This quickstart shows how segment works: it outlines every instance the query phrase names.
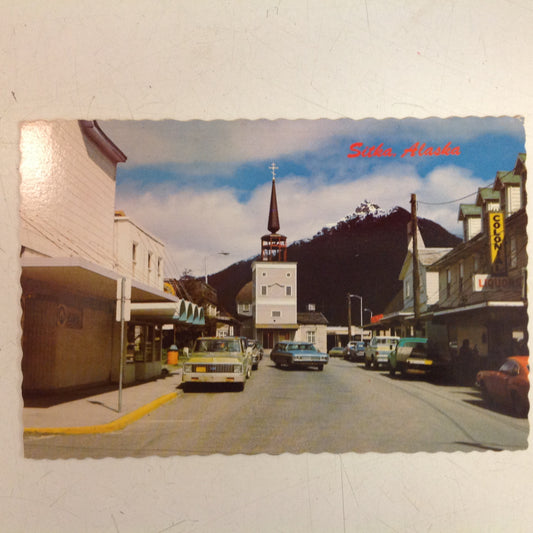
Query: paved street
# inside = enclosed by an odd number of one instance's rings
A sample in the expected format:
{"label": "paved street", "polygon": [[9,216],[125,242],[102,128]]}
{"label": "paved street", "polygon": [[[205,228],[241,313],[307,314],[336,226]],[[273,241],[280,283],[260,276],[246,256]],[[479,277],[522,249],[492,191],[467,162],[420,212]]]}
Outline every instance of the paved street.
{"label": "paved street", "polygon": [[416,378],[404,380],[399,377],[391,378],[386,371],[365,370],[362,365],[333,358],[323,372],[312,369],[276,369],[269,359],[265,357],[242,393],[216,385],[184,393],[123,430],[112,433],[91,435],[25,436],[25,457],[33,458],[129,457],[220,454],[247,454],[379,452],[420,452],[526,449],[529,428],[527,419],[519,419],[505,413],[492,411],[485,407],[476,389],[428,382]]}

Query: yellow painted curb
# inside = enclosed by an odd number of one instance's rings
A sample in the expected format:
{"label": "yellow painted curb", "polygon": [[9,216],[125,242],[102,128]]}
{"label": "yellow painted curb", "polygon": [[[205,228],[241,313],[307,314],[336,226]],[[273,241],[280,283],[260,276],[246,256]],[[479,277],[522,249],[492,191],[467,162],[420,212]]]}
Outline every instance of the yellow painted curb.
{"label": "yellow painted curb", "polygon": [[24,428],[24,434],[86,434],[103,433],[115,431],[122,429],[133,422],[137,420],[166,403],[177,397],[178,392],[172,392],[161,397],[110,423],[90,426],[68,427],[42,428]]}

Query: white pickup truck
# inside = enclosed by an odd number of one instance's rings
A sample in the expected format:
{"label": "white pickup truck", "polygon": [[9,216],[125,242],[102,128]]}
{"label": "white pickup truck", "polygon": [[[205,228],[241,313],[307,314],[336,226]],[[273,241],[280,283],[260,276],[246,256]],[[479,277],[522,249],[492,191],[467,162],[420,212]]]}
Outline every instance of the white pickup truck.
{"label": "white pickup truck", "polygon": [[389,365],[389,354],[395,349],[401,337],[391,336],[374,336],[365,349],[365,367],[377,369],[381,365]]}

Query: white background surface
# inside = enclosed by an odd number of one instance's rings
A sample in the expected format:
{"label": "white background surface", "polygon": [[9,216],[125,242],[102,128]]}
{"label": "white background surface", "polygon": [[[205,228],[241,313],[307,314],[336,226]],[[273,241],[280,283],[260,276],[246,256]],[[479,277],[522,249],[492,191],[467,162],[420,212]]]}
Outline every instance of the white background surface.
{"label": "white background surface", "polygon": [[532,458],[530,452],[389,455],[369,454],[185,458],[126,460],[36,461],[23,459],[18,242],[18,124],[20,120],[66,118],[162,119],[370,117],[524,115],[529,152],[532,102],[531,64],[533,7],[529,1],[337,1],[270,1],[123,2],[3,1],[0,6],[0,270],[0,326],[2,451],[0,485],[0,528],[4,531],[195,531],[526,531],[531,529]]}

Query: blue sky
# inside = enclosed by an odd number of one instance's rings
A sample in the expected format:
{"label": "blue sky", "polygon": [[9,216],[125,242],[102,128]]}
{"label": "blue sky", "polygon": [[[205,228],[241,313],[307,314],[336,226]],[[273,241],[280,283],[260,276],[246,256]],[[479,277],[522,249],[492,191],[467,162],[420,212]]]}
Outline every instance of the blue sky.
{"label": "blue sky", "polygon": [[[311,237],[324,227],[332,225],[351,213],[366,198],[387,210],[399,205],[409,210],[410,193],[417,193],[419,215],[436,221],[455,234],[462,232],[456,217],[461,197],[475,194],[478,187],[492,184],[497,171],[512,169],[519,153],[524,151],[525,136],[522,119],[506,117],[441,119],[287,120],[189,121],[101,121],[100,126],[128,157],[128,161],[118,167],[116,208],[124,210],[139,224],[165,242],[167,250],[167,275],[178,276],[187,268],[197,275],[203,275],[207,256],[208,271],[215,272],[234,262],[248,258],[260,252],[260,236],[265,234],[272,176],[269,166],[273,160],[278,167],[276,180],[282,232],[290,242]],[[400,156],[417,142],[436,149],[449,143],[460,155]],[[390,148],[395,157],[348,157],[352,143]],[[218,255],[219,251],[230,252],[228,256]],[[471,196],[461,202],[474,201]]]}

